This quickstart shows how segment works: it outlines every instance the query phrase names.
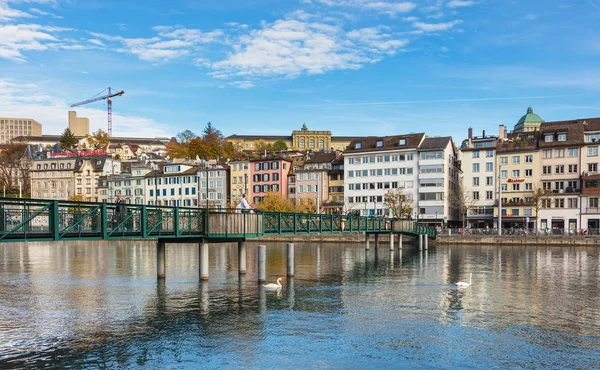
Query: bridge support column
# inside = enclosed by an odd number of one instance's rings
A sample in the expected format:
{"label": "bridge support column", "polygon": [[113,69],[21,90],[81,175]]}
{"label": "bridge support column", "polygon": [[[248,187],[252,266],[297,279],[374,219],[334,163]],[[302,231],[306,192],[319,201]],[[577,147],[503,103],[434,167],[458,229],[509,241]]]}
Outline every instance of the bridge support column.
{"label": "bridge support column", "polygon": [[201,243],[199,246],[199,260],[200,258],[199,265],[200,278],[203,282],[209,280],[209,243]]}
{"label": "bridge support column", "polygon": [[164,241],[158,240],[157,243],[157,253],[156,251],[157,259],[157,277],[160,278],[165,278],[166,276],[166,244]]}
{"label": "bridge support column", "polygon": [[389,234],[390,239],[389,241],[390,251],[394,251],[395,248],[394,243],[394,234],[392,233]]}
{"label": "bridge support column", "polygon": [[240,275],[242,274],[246,274],[247,270],[247,248],[245,240],[240,242],[238,242],[238,271]]}
{"label": "bridge support column", "polygon": [[369,234],[365,234],[365,249],[368,250],[370,249],[370,236]]}
{"label": "bridge support column", "polygon": [[403,247],[402,242],[403,244],[403,234],[398,234],[398,249],[402,249]]}
{"label": "bridge support column", "polygon": [[423,250],[423,235],[419,234],[419,249],[420,251]]}
{"label": "bridge support column", "polygon": [[424,235],[424,242],[425,250],[428,250],[428,235]]}
{"label": "bridge support column", "polygon": [[287,243],[287,277],[293,277],[294,275],[294,243]]}
{"label": "bridge support column", "polygon": [[379,234],[375,234],[375,248],[378,249],[379,245]]}
{"label": "bridge support column", "polygon": [[259,245],[258,248],[258,282],[263,284],[266,280],[266,246],[264,245]]}

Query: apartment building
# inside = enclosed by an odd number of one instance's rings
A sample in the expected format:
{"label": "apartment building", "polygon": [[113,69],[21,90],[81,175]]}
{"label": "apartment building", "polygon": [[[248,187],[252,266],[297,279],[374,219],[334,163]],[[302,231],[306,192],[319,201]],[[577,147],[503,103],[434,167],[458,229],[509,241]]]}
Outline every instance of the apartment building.
{"label": "apartment building", "polygon": [[369,137],[352,140],[343,154],[344,162],[344,212],[359,213],[364,216],[377,215],[382,216],[390,213],[384,202],[384,196],[389,190],[400,189],[413,201],[416,210],[418,195],[418,154],[417,150],[425,138],[425,133],[379,137]]}
{"label": "apartment building", "polygon": [[199,168],[197,173],[200,180],[199,194],[201,207],[208,207],[212,209],[226,209],[231,205],[229,195],[229,181],[230,183],[229,167],[217,164],[215,165],[205,165]]}
{"label": "apartment building", "polygon": [[249,177],[248,179],[249,171],[249,160],[243,160],[239,161],[229,161],[230,174],[230,178],[229,189],[230,190],[229,199],[231,199],[231,206],[235,207],[240,201],[244,193],[248,194],[247,195],[247,199],[252,199],[251,190],[249,187]]}
{"label": "apartment building", "polygon": [[461,163],[462,176],[461,195],[465,199],[466,215],[466,219],[465,226],[471,228],[493,228],[494,207],[494,203],[496,199],[497,189],[496,182],[497,178],[496,167],[496,141],[505,139],[506,135],[506,128],[502,125],[499,126],[499,136],[486,135],[484,130],[481,137],[473,136],[473,132],[470,127],[468,131],[468,138],[463,141],[459,153],[459,159]]}
{"label": "apartment building", "polygon": [[[533,204],[534,198],[534,186],[540,182],[540,159],[537,135],[531,131],[524,133],[509,133],[507,140],[497,144],[496,172],[500,174],[500,184],[502,192],[502,228],[535,228],[537,215]],[[498,205],[496,201],[494,209],[495,226],[497,226],[498,216]]]}
{"label": "apartment building", "polygon": [[291,167],[291,161],[287,159],[279,157],[269,158],[254,159],[250,160],[249,167],[250,172],[249,176],[252,195],[251,201],[256,204],[260,203],[264,197],[269,192],[279,193],[286,200],[288,196],[288,177]]}
{"label": "apartment building", "polygon": [[198,206],[198,168],[192,165],[184,164],[164,163],[166,164],[159,165],[157,169],[149,172],[144,175],[146,188],[145,193],[145,204],[149,205],[170,206]]}
{"label": "apartment building", "polygon": [[[539,136],[540,166],[533,170],[541,171],[541,187],[545,195],[540,201],[541,205],[538,217],[537,227],[543,229],[551,229],[557,232],[576,232],[580,227],[579,213],[580,215],[581,169],[581,149],[584,143],[583,124],[570,122],[549,122],[541,124]],[[533,191],[540,186],[534,181]]]}
{"label": "apartment building", "polygon": [[0,144],[6,144],[10,143],[12,139],[21,136],[42,136],[42,125],[35,120],[30,118],[14,118],[0,117]]}
{"label": "apartment building", "polygon": [[460,190],[460,180],[461,170],[454,144],[451,137],[434,137],[424,139],[417,149],[418,157],[418,178],[416,210],[416,218],[430,225],[451,226],[457,226],[461,218],[460,205],[457,201]]}
{"label": "apartment building", "polygon": [[117,194],[121,194],[126,204],[134,204],[141,205],[146,204],[146,185],[145,176],[154,170],[153,167],[144,163],[131,163],[126,170],[118,175],[111,175],[106,179],[108,187],[108,196],[107,201],[114,203],[117,199]]}
{"label": "apartment building", "polygon": [[580,228],[586,229],[589,233],[596,234],[600,233],[600,173],[599,169],[600,163],[599,155],[600,135],[600,118],[590,118],[586,119],[575,120],[582,125],[584,133],[583,142],[580,152],[581,163],[580,168],[582,183],[582,190],[580,202]]}
{"label": "apartment building", "polygon": [[321,213],[321,208],[323,204],[329,198],[328,175],[328,170],[325,168],[310,168],[306,169],[302,169],[295,172],[296,191],[295,198],[295,202],[301,202],[305,199],[310,204],[318,205],[317,213]]}
{"label": "apartment building", "polygon": [[328,214],[338,214],[343,213],[344,207],[344,162],[343,158],[338,158],[331,163],[332,167],[328,172],[328,183],[329,189],[328,194],[328,199],[323,204],[323,211]]}

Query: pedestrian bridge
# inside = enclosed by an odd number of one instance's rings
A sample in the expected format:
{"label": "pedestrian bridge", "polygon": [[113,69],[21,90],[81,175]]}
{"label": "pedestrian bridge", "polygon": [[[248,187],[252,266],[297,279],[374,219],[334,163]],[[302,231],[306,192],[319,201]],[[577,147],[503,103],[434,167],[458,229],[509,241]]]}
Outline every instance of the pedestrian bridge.
{"label": "pedestrian bridge", "polygon": [[47,200],[4,198],[0,198],[0,242],[54,241],[87,239],[92,240],[153,239],[167,242],[212,242],[241,241],[276,234],[284,235],[328,233],[332,234],[341,233],[393,234],[426,235],[431,238],[436,238],[436,229],[411,221],[394,220],[389,218],[318,214],[257,212],[244,213],[234,210],[219,210],[183,207],[156,206]]}

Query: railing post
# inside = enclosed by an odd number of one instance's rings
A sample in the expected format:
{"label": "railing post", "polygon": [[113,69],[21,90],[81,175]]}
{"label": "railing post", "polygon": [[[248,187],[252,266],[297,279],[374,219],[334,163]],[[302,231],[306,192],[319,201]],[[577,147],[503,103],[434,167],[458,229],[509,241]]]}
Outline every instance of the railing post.
{"label": "railing post", "polygon": [[323,215],[321,214],[319,214],[319,233],[322,233],[322,227]]}
{"label": "railing post", "polygon": [[177,206],[175,206],[173,211],[173,215],[174,231],[176,237],[179,237],[179,214],[179,207]]}
{"label": "railing post", "polygon": [[297,215],[295,212],[293,215],[293,233],[296,234],[297,232]]}
{"label": "railing post", "polygon": [[107,205],[108,204],[104,203],[101,206],[101,229],[102,239],[104,240],[108,239],[108,218]]}
{"label": "railing post", "polygon": [[[147,237],[147,210],[146,205],[142,205],[140,217],[140,227],[142,239]],[[103,208],[105,208],[106,204],[103,204]]]}
{"label": "railing post", "polygon": [[330,232],[333,233],[334,231],[334,221],[333,214],[331,214],[330,216],[329,214],[330,222]]}
{"label": "railing post", "polygon": [[[52,232],[53,240],[57,241],[60,240],[60,225],[59,220],[60,216],[59,209],[59,202],[56,200],[51,201],[53,202],[51,209],[52,209],[52,220],[53,218],[52,227]],[[24,220],[24,218],[21,219]]]}
{"label": "railing post", "polygon": [[282,214],[280,211],[278,214],[278,234],[281,235],[282,231]]}

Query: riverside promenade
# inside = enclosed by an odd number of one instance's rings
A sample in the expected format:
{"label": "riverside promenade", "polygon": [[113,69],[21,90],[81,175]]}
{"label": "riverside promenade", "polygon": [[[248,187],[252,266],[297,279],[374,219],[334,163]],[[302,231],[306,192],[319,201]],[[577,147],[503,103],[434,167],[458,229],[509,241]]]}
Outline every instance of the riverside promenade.
{"label": "riverside promenade", "polygon": [[496,235],[467,235],[440,233],[432,243],[436,245],[516,245],[521,246],[525,245],[538,246],[600,246],[600,236],[596,235],[504,235],[500,236]]}

